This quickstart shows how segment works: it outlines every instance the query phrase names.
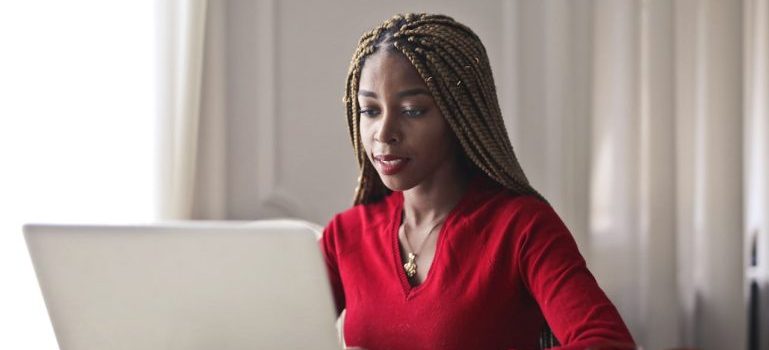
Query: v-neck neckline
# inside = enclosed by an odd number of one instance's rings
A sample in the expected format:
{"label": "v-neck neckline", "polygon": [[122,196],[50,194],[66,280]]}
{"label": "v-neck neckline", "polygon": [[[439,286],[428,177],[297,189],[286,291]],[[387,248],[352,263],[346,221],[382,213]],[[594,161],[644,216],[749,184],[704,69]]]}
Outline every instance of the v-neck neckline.
{"label": "v-neck neckline", "polygon": [[465,205],[473,193],[477,190],[478,182],[482,181],[478,176],[469,182],[464,194],[447,216],[437,234],[438,234],[435,251],[432,262],[428,271],[423,281],[417,285],[411,285],[403,267],[403,255],[401,252],[398,232],[403,219],[403,214],[404,200],[402,191],[395,194],[399,196],[391,214],[391,221],[390,234],[392,254],[399,280],[402,286],[405,298],[408,300],[414,297],[429,284],[432,280],[436,279],[435,275],[440,271],[435,268],[441,268],[443,261],[443,247],[446,240],[446,232],[450,226],[454,231],[459,223],[457,216],[459,212]]}

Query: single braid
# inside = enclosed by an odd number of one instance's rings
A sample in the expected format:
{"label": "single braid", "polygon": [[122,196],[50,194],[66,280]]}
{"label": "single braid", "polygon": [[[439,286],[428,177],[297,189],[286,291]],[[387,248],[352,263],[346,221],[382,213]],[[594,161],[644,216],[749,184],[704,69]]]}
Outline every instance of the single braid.
{"label": "single braid", "polygon": [[362,145],[359,127],[360,109],[357,98],[362,67],[367,57],[382,49],[388,50],[402,54],[410,61],[424,81],[437,105],[462,147],[464,155],[471,164],[492,179],[515,193],[534,195],[544,200],[538,192],[531,187],[516,157],[506,131],[486,50],[480,39],[471,29],[447,16],[430,14],[402,14],[390,18],[377,27],[363,34],[353,55],[347,77],[344,101],[351,141],[356,155],[360,171],[354,198],[355,204],[376,202],[390,193],[366,155]]}

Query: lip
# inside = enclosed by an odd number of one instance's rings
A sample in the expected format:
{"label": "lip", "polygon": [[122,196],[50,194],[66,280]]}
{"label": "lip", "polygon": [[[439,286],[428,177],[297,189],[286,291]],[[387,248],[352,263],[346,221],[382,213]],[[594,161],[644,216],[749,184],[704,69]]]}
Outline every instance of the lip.
{"label": "lip", "polygon": [[388,154],[382,154],[373,156],[374,161],[375,165],[379,170],[382,175],[394,175],[402,171],[407,164],[410,160],[409,158],[396,155]]}

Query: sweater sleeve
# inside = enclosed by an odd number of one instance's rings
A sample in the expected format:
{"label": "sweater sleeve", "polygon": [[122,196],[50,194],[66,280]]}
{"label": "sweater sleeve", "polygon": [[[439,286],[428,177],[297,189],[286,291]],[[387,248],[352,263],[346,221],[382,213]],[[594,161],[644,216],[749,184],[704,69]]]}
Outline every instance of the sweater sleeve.
{"label": "sweater sleeve", "polygon": [[345,298],[343,286],[338,264],[338,256],[336,240],[338,236],[338,221],[339,217],[337,216],[330,222],[324,230],[319,240],[321,250],[325,263],[332,292],[336,308],[338,316],[345,308]]}
{"label": "sweater sleeve", "polygon": [[633,340],[617,310],[599,286],[587,267],[570,232],[550,206],[544,203],[536,203],[536,210],[527,215],[516,228],[520,233],[517,254],[520,272],[525,284],[536,301],[553,332],[562,345],[561,349],[582,349],[598,346],[602,349],[635,349]]}

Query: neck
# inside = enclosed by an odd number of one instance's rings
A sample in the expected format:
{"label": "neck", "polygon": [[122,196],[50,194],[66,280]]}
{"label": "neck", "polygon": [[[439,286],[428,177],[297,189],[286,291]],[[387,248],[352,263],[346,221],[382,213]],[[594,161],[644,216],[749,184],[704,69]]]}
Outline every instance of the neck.
{"label": "neck", "polygon": [[441,219],[444,219],[460,200],[466,191],[469,181],[469,177],[465,172],[457,170],[451,171],[438,172],[428,181],[424,181],[415,187],[403,192],[404,200],[404,223],[412,227],[419,227],[425,225],[429,225]]}

